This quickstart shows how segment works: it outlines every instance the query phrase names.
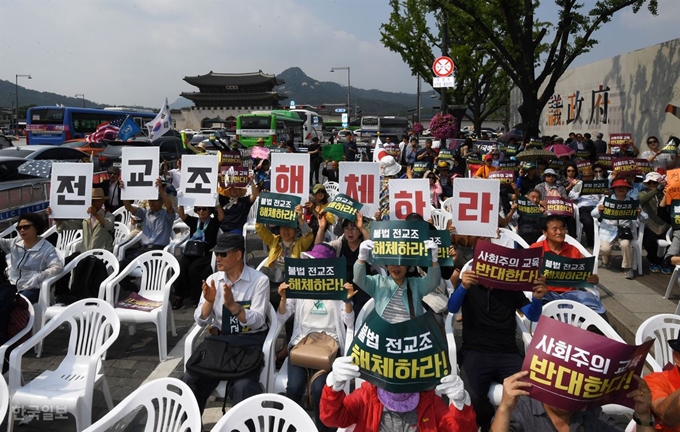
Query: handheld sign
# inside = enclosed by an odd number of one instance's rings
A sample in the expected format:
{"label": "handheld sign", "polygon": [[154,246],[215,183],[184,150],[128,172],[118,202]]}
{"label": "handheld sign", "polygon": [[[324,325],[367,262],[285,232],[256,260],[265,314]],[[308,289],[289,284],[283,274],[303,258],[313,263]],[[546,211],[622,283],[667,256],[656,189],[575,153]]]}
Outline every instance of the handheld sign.
{"label": "handheld sign", "polygon": [[57,219],[83,219],[88,217],[87,209],[92,205],[92,189],[93,167],[92,163],[53,163],[51,174],[50,203],[51,217]]}
{"label": "handheld sign", "polygon": [[413,166],[413,171],[414,175],[418,178],[422,178],[424,174],[429,168],[429,164],[428,162],[416,161]]}
{"label": "handheld sign", "polygon": [[[238,316],[234,316],[224,304],[222,307],[222,335],[229,335],[233,334],[246,333],[250,331],[250,326],[242,326],[239,320],[238,321]],[[237,301],[236,303],[240,304],[245,310],[250,309],[251,305],[251,300],[245,301]]]}
{"label": "handheld sign", "polygon": [[612,161],[613,170],[616,178],[620,176],[629,175],[640,175],[641,172],[635,159],[629,158],[613,158]]}
{"label": "handheld sign", "polygon": [[342,218],[347,219],[353,222],[355,221],[357,212],[361,210],[364,205],[343,194],[337,194],[324,210],[325,211],[336,215]]}
{"label": "handheld sign", "polygon": [[665,145],[661,151],[661,153],[663,153],[675,155],[678,153],[678,147],[675,141],[676,140],[670,139],[666,145]]}
{"label": "handheld sign", "polygon": [[527,198],[520,196],[518,196],[516,201],[517,205],[517,210],[520,216],[528,218],[542,218],[546,216],[542,209],[539,205],[535,204]]}
{"label": "handheld sign", "polygon": [[616,220],[636,220],[638,217],[639,200],[631,200],[621,201],[606,197],[605,198],[603,204],[605,209],[599,214],[603,219]]}
{"label": "handheld sign", "polygon": [[671,224],[674,230],[680,229],[680,200],[673,200],[670,205]]}
{"label": "handheld sign", "polygon": [[275,153],[271,155],[271,191],[275,193],[293,195],[299,197],[302,201],[307,202],[309,197],[310,159],[309,154],[289,153]]}
{"label": "handheld sign", "polygon": [[385,222],[373,222],[370,227],[371,239],[374,243],[372,264],[427,266],[431,265],[431,258],[429,252],[425,248],[424,241],[429,239],[429,223],[422,221],[387,221]]}
{"label": "handheld sign", "polygon": [[492,179],[499,180],[502,185],[511,185],[514,181],[514,175],[515,175],[514,171],[498,170],[490,173],[487,179]]}
{"label": "handheld sign", "polygon": [[359,365],[361,377],[377,387],[395,393],[409,393],[429,390],[438,385],[443,377],[449,375],[451,369],[448,354],[448,346],[431,310],[415,319],[393,324],[388,323],[373,310],[358,330],[349,350],[353,364]]}
{"label": "handheld sign", "polygon": [[551,215],[561,216],[566,217],[574,217],[573,201],[568,199],[564,199],[558,196],[548,196],[546,199],[546,212]]}
{"label": "handheld sign", "polygon": [[478,240],[476,244],[472,268],[478,277],[479,283],[485,286],[492,288],[519,291],[533,291],[534,281],[539,276],[539,272],[542,266],[542,248],[512,249],[483,240]]}
{"label": "handheld sign", "polygon": [[217,204],[218,195],[217,191],[218,187],[218,160],[217,156],[191,155],[183,155],[182,159],[180,189],[178,193],[178,204],[185,206],[198,206],[213,207]]}
{"label": "handheld sign", "polygon": [[295,211],[295,207],[299,205],[301,201],[299,197],[291,195],[272,193],[262,193],[259,197],[259,203],[256,221],[263,224],[270,224],[278,226],[298,227],[298,216]]}
{"label": "handheld sign", "polygon": [[680,199],[680,169],[674,169],[666,172],[666,184],[667,182],[666,191],[666,201],[668,205],[674,200]]}
{"label": "handheld sign", "polygon": [[121,191],[121,198],[124,200],[133,200],[158,199],[158,188],[155,183],[159,176],[158,168],[159,164],[159,147],[123,147],[122,152],[122,165],[123,169],[121,175],[124,182],[124,187]]}
{"label": "handheld sign", "polygon": [[593,286],[585,281],[593,274],[595,257],[575,258],[564,257],[551,253],[545,253],[543,257],[543,267],[541,271],[542,275],[546,277],[546,285],[550,286],[580,288],[590,287]]}
{"label": "handheld sign", "polygon": [[453,266],[453,258],[450,253],[451,240],[451,236],[449,230],[430,230],[429,233],[430,240],[434,241],[438,246],[438,262],[440,266],[444,267],[449,266]]}
{"label": "handheld sign", "polygon": [[115,307],[118,308],[128,309],[149,312],[157,308],[162,306],[163,302],[161,301],[156,301],[148,299],[132,291],[129,296],[122,300],[117,303]]}
{"label": "handheld sign", "polygon": [[287,298],[296,299],[341,300],[347,300],[347,293],[343,285],[347,281],[346,271],[346,263],[345,256],[331,259],[303,259],[285,258],[285,279],[289,286],[286,294]]}
{"label": "handheld sign", "polygon": [[344,148],[343,144],[328,144],[330,145],[325,145],[321,147],[323,160],[339,161],[343,161],[344,152]]}
{"label": "handheld sign", "polygon": [[651,162],[646,159],[640,158],[636,158],[632,160],[635,162],[635,163],[638,170],[641,175],[646,176],[646,174],[654,170]]}
{"label": "handheld sign", "polygon": [[[241,153],[237,151],[218,151],[218,157],[221,165],[236,166],[242,166],[242,160]],[[198,156],[205,157],[202,155],[196,155]]]}
{"label": "handheld sign", "polygon": [[412,213],[417,213],[421,215],[424,220],[428,220],[431,216],[430,193],[429,180],[425,179],[389,179],[389,196],[390,218],[394,220],[402,220]]}
{"label": "handheld sign", "polygon": [[500,182],[497,180],[458,178],[453,182],[453,193],[454,203],[451,211],[453,219],[453,225],[456,229],[456,234],[463,235],[472,235],[482,237],[495,237],[498,226],[498,221]]}
{"label": "handheld sign", "polygon": [[610,154],[598,154],[598,159],[597,163],[607,169],[611,169],[611,168],[613,164],[612,159],[613,161],[613,156]]}
{"label": "handheld sign", "polygon": [[441,161],[447,161],[447,162],[453,159],[453,157],[452,150],[446,149],[441,149],[438,155],[438,160]]}
{"label": "handheld sign", "polygon": [[257,146],[255,146],[251,148],[251,158],[254,159],[266,159],[268,158],[270,153],[270,149],[265,147]]}
{"label": "handheld sign", "polygon": [[625,145],[632,140],[632,134],[630,133],[616,133],[614,134],[610,134],[610,138],[609,145],[612,147],[620,147],[624,145]]}
{"label": "handheld sign", "polygon": [[541,316],[527,351],[521,370],[530,372],[524,380],[532,384],[528,389],[531,398],[555,407],[572,412],[592,409],[607,404],[618,404],[632,408],[636,402],[625,395],[638,388],[638,384],[632,375],[640,375],[647,354],[655,340],[650,340],[638,346],[626,344],[545,316]]}
{"label": "handheld sign", "polygon": [[228,169],[222,172],[224,184],[224,188],[225,187],[247,188],[249,181],[249,168],[242,166],[229,166]]}
{"label": "handheld sign", "polygon": [[579,196],[590,195],[603,195],[609,193],[608,179],[585,181],[583,181],[582,188]]}
{"label": "handheld sign", "polygon": [[375,212],[379,210],[380,192],[380,170],[379,163],[375,162],[345,162],[339,163],[339,193],[344,194],[358,202],[365,204],[361,213],[373,216]]}

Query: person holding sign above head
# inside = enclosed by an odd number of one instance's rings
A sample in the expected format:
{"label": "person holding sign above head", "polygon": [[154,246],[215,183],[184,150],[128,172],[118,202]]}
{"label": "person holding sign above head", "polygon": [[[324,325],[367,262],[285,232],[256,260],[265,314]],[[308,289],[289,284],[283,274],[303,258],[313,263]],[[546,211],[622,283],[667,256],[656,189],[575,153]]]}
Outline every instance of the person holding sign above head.
{"label": "person holding sign above head", "polygon": [[461,273],[461,283],[451,296],[448,303],[448,311],[455,314],[462,309],[463,321],[463,342],[460,360],[461,375],[470,394],[477,418],[477,423],[483,432],[488,431],[495,411],[487,396],[492,380],[501,381],[519,371],[522,367],[523,357],[518,348],[515,338],[516,323],[515,314],[518,308],[531,321],[537,322],[542,312],[542,300],[546,293],[545,278],[541,277],[534,279],[532,302],[522,292],[498,289],[479,285],[477,274],[471,269]]}
{"label": "person holding sign above head", "polygon": [[[278,288],[280,300],[277,310],[277,318],[282,324],[294,315],[294,324],[291,339],[288,347],[290,352],[310,334],[319,332],[334,339],[342,353],[345,344],[345,333],[338,330],[354,325],[354,313],[351,300],[356,293],[351,283],[345,282],[348,300],[344,302],[340,300],[287,299],[288,284],[284,282]],[[288,363],[288,380],[286,390],[286,396],[300,404],[308,386],[308,380],[312,380],[309,386],[311,393],[310,397],[313,405],[314,419],[318,430],[323,432],[336,430],[323,425],[319,417],[319,404],[328,371],[313,369],[294,364],[294,359],[290,357]],[[302,254],[304,258],[319,259],[336,258],[335,249],[326,243],[316,244],[311,251]]]}
{"label": "person holding sign above head", "polygon": [[532,162],[526,162],[521,164],[519,174],[516,183],[517,187],[522,195],[527,195],[529,191],[533,190],[540,182],[540,177],[537,173],[537,165]]}
{"label": "person holding sign above head", "polygon": [[495,171],[499,168],[493,165],[493,157],[490,153],[484,156],[484,165],[479,168],[476,172],[474,176],[476,178],[481,178],[486,179],[491,172]]}
{"label": "person holding sign above head", "polygon": [[[343,390],[347,382],[360,377],[359,366],[352,364],[352,356],[338,358],[334,361],[331,373],[327,376],[320,404],[320,417],[323,423],[329,426],[347,428],[355,424],[354,432],[400,431],[439,432],[477,432],[474,409],[470,406],[470,396],[464,388],[462,380],[456,375],[450,375],[441,379],[441,383],[433,390],[410,393],[393,393],[366,382],[347,396]],[[442,398],[436,394],[435,390],[449,399],[448,408]]]}
{"label": "person holding sign above head", "polygon": [[223,232],[227,232],[242,233],[245,224],[251,207],[259,195],[260,190],[254,181],[253,175],[249,173],[248,178],[251,189],[251,194],[246,196],[246,187],[239,187],[229,182],[229,177],[224,178],[224,181],[219,183],[225,184],[225,188],[220,190],[219,199],[219,204],[222,206],[224,217],[221,221],[220,227]]}
{"label": "person holding sign above head", "polygon": [[[520,432],[569,431],[592,432],[623,432],[624,429],[611,423],[610,417],[599,408],[575,412],[562,409],[538,401],[529,397],[528,390],[532,384],[522,380],[530,371],[521,371],[505,379],[503,383],[503,395],[490,430],[494,432]],[[654,419],[650,411],[651,399],[649,387],[645,383],[643,379],[636,375],[634,377],[639,384],[639,388],[628,393],[627,397],[635,401],[633,420],[637,423],[636,432],[655,432]]]}
{"label": "person holding sign above head", "polygon": [[335,222],[335,215],[323,210],[329,205],[329,195],[323,184],[316,184],[312,190],[313,201],[308,201],[305,205],[305,209],[312,221],[315,221],[322,213],[331,227]]}
{"label": "person holding sign above head", "polygon": [[661,372],[654,372],[645,376],[644,379],[650,389],[651,397],[651,409],[658,422],[659,426],[657,429],[663,432],[675,432],[680,431],[680,339],[671,339],[666,342],[672,349],[672,359],[673,363],[671,368],[666,368]]}
{"label": "person holding sign above head", "polygon": [[[225,233],[218,236],[215,247],[210,250],[216,255],[217,272],[208,277],[202,284],[202,294],[197,308],[194,313],[194,319],[199,326],[204,327],[209,326],[210,335],[231,345],[242,347],[251,347],[261,350],[267,333],[266,310],[269,306],[269,293],[267,276],[249,267],[244,265],[245,240],[240,234]],[[262,386],[259,382],[260,370],[256,370],[229,382],[227,395],[234,405],[249,397],[262,393]],[[202,414],[208,398],[220,381],[188,372],[180,378],[193,390]]]}
{"label": "person holding sign above head", "polygon": [[[602,218],[604,211],[605,213],[604,197],[592,212],[592,217],[600,219],[600,227],[599,232],[600,240],[600,251],[602,259],[602,268],[609,268],[610,264],[612,245],[618,240],[622,255],[622,262],[621,266],[626,279],[635,279],[635,274],[633,267],[633,253],[632,244],[634,235],[632,230],[637,230],[639,223],[644,223],[647,219],[647,214],[638,207],[637,212],[638,216],[634,219]],[[609,198],[618,202],[633,201],[627,197],[628,192],[632,187],[625,179],[619,178],[612,182],[611,187],[614,192]]]}
{"label": "person holding sign above head", "polygon": [[64,265],[55,248],[47,240],[40,237],[45,230],[45,221],[43,217],[35,213],[29,213],[19,216],[16,228],[19,235],[17,237],[0,239],[0,249],[10,255],[10,266],[8,276],[11,283],[16,286],[18,293],[23,295],[32,303],[37,303],[39,299],[41,282],[46,279],[60,273],[63,269]]}

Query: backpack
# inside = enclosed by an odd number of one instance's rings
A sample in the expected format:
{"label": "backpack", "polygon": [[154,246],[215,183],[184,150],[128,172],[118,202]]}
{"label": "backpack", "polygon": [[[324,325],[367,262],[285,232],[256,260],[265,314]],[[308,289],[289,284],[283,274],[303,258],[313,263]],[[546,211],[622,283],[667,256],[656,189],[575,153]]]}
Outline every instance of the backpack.
{"label": "backpack", "polygon": [[108,277],[108,273],[106,265],[103,261],[93,256],[88,256],[80,261],[73,270],[71,283],[68,292],[58,295],[56,299],[57,303],[62,303],[68,305],[80,300],[88,298],[97,298],[99,294],[99,289],[102,282]]}

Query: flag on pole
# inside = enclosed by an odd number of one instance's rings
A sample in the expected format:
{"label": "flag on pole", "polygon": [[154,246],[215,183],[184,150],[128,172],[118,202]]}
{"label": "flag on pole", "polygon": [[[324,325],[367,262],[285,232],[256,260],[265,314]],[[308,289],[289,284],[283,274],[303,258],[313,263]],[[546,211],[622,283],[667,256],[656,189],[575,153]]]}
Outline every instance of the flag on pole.
{"label": "flag on pole", "polygon": [[373,162],[379,162],[382,158],[388,154],[386,150],[384,149],[383,144],[379,136],[376,137],[374,152],[373,150]]}
{"label": "flag on pole", "polygon": [[120,127],[118,134],[120,141],[126,141],[133,136],[138,133],[141,129],[134,121],[129,115],[127,117]]}
{"label": "flag on pole", "polygon": [[155,118],[150,122],[145,124],[149,134],[149,139],[152,141],[164,135],[168,131],[172,128],[172,122],[169,108],[167,99],[167,97],[163,106]]}
{"label": "flag on pole", "polygon": [[90,143],[97,142],[101,141],[103,139],[114,140],[118,134],[120,129],[121,124],[123,123],[124,119],[120,118],[112,121],[99,124],[94,132],[86,137],[86,142]]}

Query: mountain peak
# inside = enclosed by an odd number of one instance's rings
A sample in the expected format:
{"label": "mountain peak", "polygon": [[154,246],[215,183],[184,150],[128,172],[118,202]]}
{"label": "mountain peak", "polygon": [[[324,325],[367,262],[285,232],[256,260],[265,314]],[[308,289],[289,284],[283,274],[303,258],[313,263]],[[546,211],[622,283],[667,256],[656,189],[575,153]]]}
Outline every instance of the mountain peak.
{"label": "mountain peak", "polygon": [[282,79],[287,82],[289,81],[294,81],[298,82],[302,81],[311,80],[311,78],[304,73],[303,70],[298,67],[290,67],[282,72],[276,77]]}

